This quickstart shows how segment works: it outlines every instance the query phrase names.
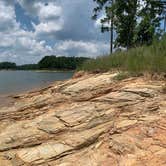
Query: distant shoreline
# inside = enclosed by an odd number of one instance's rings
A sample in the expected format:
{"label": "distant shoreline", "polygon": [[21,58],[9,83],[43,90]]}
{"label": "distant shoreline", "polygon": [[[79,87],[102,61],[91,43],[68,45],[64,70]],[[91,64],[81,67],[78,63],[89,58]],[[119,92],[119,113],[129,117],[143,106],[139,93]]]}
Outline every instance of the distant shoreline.
{"label": "distant shoreline", "polygon": [[29,70],[27,70],[23,69],[25,70],[11,69],[0,69],[0,71],[28,71],[41,72],[75,72],[75,70],[57,70],[43,69],[37,69],[31,70],[33,69]]}
{"label": "distant shoreline", "polygon": [[16,64],[15,62],[3,61],[5,62],[0,62],[0,71],[1,69],[12,70],[38,70],[61,71],[72,71],[77,69],[86,61],[90,59],[91,58],[83,57],[72,57],[58,56],[52,55],[50,56],[46,56],[42,58],[39,62],[30,64]]}

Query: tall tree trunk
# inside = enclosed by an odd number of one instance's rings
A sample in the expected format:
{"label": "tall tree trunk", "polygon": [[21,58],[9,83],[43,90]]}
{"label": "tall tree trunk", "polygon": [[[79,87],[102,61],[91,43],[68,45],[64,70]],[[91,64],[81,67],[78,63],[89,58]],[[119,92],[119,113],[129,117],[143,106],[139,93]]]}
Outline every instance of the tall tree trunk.
{"label": "tall tree trunk", "polygon": [[[112,10],[111,15],[111,19],[110,32],[110,54],[114,53],[113,52],[113,44],[114,34],[113,30],[114,32],[114,14]],[[114,0],[112,0],[112,6],[114,4]]]}

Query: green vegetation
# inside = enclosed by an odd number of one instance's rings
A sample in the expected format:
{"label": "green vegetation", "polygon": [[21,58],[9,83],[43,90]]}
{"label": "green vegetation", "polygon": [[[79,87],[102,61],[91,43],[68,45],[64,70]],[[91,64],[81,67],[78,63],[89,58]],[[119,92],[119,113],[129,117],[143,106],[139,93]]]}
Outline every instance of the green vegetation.
{"label": "green vegetation", "polygon": [[39,69],[38,64],[24,64],[26,65],[21,65],[17,66],[17,68],[15,69],[20,70],[35,70]]}
{"label": "green vegetation", "polygon": [[127,72],[121,72],[112,79],[119,81],[126,79],[130,77],[130,74]]}
{"label": "green vegetation", "polygon": [[86,62],[79,68],[79,70],[92,71],[107,71],[111,70],[126,71],[134,73],[150,72],[154,72],[159,73],[166,72],[166,37],[162,37],[164,38],[160,42],[156,41],[152,45],[148,46],[143,46],[130,49],[126,51],[119,51],[109,56],[104,56],[93,59]]}
{"label": "green vegetation", "polygon": [[46,56],[39,61],[38,64],[32,64],[18,65],[18,67],[15,63],[7,62],[1,62],[0,65],[0,70],[5,69],[22,70],[55,70],[74,70],[78,67],[84,63],[82,62],[84,62],[90,58],[80,57],[58,57],[51,55],[53,56]]}
{"label": "green vegetation", "polygon": [[[165,12],[164,10],[165,6],[162,0],[124,0],[92,0],[96,3],[96,7],[94,9],[94,14],[92,18],[95,19],[99,16],[104,12],[104,18],[101,19],[102,26],[101,27],[101,31],[104,32],[110,31],[111,33],[111,43],[110,41],[111,48],[111,52],[112,54],[112,50],[113,44],[115,48],[124,47],[128,49],[137,46],[141,46],[147,44],[147,45],[152,44],[154,38],[158,38],[159,39],[162,34],[163,30],[162,32],[161,20],[165,20],[163,16]],[[116,32],[116,36],[114,44],[113,43],[113,36],[114,38],[113,32]]]}
{"label": "green vegetation", "polygon": [[6,70],[11,69],[16,69],[16,64],[11,62],[1,62],[0,65],[0,69],[8,69]]}
{"label": "green vegetation", "polygon": [[[92,59],[84,63],[78,70],[92,71],[97,72],[95,71],[102,72],[112,70],[121,71],[115,78],[117,80],[122,80],[132,75],[133,76],[146,72],[151,73],[161,73],[166,72],[166,38],[162,29],[161,22],[165,18],[163,17],[166,7],[166,1],[165,3],[161,0],[141,0],[143,1],[135,0],[128,0],[124,1],[120,0],[94,0],[97,5],[94,9],[93,19],[97,19],[97,17],[101,15],[99,14],[105,12],[105,17],[100,20],[102,25],[101,30],[102,32],[111,31],[110,52],[111,54],[113,45],[117,50],[124,47],[125,51],[118,51],[112,54],[99,57],[95,59]],[[117,33],[115,39],[113,39],[113,32]]]}
{"label": "green vegetation", "polygon": [[38,65],[39,69],[50,69],[65,70],[74,70],[81,65],[82,65],[83,62],[89,59],[90,58],[80,57],[67,57],[61,56],[63,57],[50,56],[46,56],[40,61],[39,61]]}
{"label": "green vegetation", "polygon": [[144,75],[141,73],[127,72],[121,71],[112,79],[119,81],[132,77],[138,77]]}
{"label": "green vegetation", "polygon": [[[159,73],[166,72],[166,36],[163,37],[164,32],[161,25],[162,21],[166,18],[165,12],[166,6],[166,1],[160,0],[118,0],[93,0],[96,4],[94,11],[93,19],[97,19],[99,17],[104,14],[104,19],[103,17],[100,19],[101,23],[101,32],[109,31],[111,32],[110,51],[112,54],[113,46],[117,49],[123,48],[127,51],[119,51],[109,56],[103,56],[96,59],[90,59],[82,57],[65,57],[47,56],[40,60],[38,64],[32,64],[17,66],[13,63],[7,62],[0,63],[0,69],[9,69],[30,70],[34,69],[55,70],[75,70],[76,68],[80,70],[95,71],[104,71],[113,70],[126,71],[131,73],[154,72]],[[119,74],[116,79],[119,80],[129,77],[125,74]],[[165,21],[165,30],[166,28],[166,19]],[[113,35],[114,32],[117,35]],[[115,40],[113,38],[116,36]]]}

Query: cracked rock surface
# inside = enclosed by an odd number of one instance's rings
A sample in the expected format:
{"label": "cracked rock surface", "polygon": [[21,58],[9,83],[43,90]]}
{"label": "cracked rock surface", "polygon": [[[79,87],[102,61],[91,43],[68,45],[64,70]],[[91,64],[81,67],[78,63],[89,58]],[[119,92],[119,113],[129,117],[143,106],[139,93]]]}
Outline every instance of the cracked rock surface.
{"label": "cracked rock surface", "polygon": [[117,74],[107,73],[102,74],[87,74],[77,78],[62,82],[58,82],[45,89],[16,96],[16,101],[13,105],[6,107],[0,107],[0,166],[92,166],[162,166],[166,166],[166,94],[162,88],[166,86],[164,80],[150,80],[144,77],[130,78],[118,82],[114,78]]}

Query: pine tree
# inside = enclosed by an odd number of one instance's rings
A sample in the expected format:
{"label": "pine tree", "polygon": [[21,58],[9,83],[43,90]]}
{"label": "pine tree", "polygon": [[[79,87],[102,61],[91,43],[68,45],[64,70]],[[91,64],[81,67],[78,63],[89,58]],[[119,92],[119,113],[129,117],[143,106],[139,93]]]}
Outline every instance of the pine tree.
{"label": "pine tree", "polygon": [[110,28],[110,23],[114,24],[113,26],[116,32],[115,48],[116,47],[121,47],[130,48],[135,46],[136,45],[151,44],[153,40],[154,36],[155,37],[162,33],[161,32],[160,24],[162,19],[161,15],[163,11],[163,9],[162,0],[93,0],[97,3],[97,7],[94,10],[94,14],[93,18],[97,18],[98,14],[103,11],[105,12],[105,17],[101,20],[102,26],[101,28],[102,32],[108,31],[112,31],[112,28]]}
{"label": "pine tree", "polygon": [[138,16],[140,20],[140,22],[137,26],[136,35],[136,40],[135,42],[139,45],[147,44],[151,44],[154,38],[158,38],[161,33],[161,29],[160,25],[162,18],[163,20],[162,14],[163,10],[163,6],[160,0],[142,0],[142,2],[144,5],[140,11],[139,10]]}
{"label": "pine tree", "polygon": [[116,0],[114,9],[115,7],[114,13],[115,11],[115,15],[116,21],[115,19],[116,34],[117,32],[116,45],[117,47],[122,46],[122,47],[131,48],[134,44],[134,38],[137,18],[137,14],[138,0],[124,0],[126,1],[120,0]]}
{"label": "pine tree", "polygon": [[114,4],[115,0],[92,0],[95,1],[97,3],[97,7],[95,8],[94,9],[94,14],[92,18],[95,19],[97,19],[98,14],[102,11],[104,10],[105,12],[105,16],[104,18],[100,20],[102,25],[101,27],[101,31],[102,33],[106,32],[110,32],[110,55],[113,51],[113,44],[114,36],[113,38],[114,28]]}

